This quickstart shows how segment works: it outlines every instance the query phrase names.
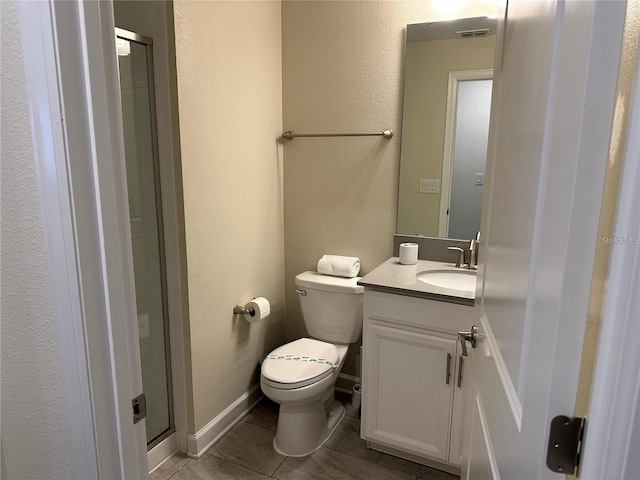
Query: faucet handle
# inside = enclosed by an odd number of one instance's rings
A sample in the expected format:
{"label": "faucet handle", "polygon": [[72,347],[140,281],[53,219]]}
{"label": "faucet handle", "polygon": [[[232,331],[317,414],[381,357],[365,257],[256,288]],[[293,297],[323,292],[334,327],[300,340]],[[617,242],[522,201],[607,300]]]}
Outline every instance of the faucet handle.
{"label": "faucet handle", "polygon": [[447,246],[448,250],[453,250],[458,251],[458,258],[455,267],[460,268],[463,266],[464,262],[464,249],[460,247],[456,246]]}
{"label": "faucet handle", "polygon": [[478,245],[478,241],[475,239],[471,239],[469,249],[470,253],[469,258],[469,262],[467,266],[468,269],[477,269],[477,263]]}

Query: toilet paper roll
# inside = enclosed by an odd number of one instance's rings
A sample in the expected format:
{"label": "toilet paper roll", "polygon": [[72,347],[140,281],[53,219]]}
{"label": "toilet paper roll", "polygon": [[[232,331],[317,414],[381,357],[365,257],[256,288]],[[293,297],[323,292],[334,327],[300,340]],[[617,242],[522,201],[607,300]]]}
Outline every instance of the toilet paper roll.
{"label": "toilet paper roll", "polygon": [[267,298],[261,297],[256,297],[245,305],[245,308],[251,312],[243,315],[248,322],[253,323],[257,322],[266,318],[270,315],[270,304]]}
{"label": "toilet paper roll", "polygon": [[400,264],[407,265],[413,265],[417,264],[418,254],[418,243],[401,243],[399,246],[399,258]]}

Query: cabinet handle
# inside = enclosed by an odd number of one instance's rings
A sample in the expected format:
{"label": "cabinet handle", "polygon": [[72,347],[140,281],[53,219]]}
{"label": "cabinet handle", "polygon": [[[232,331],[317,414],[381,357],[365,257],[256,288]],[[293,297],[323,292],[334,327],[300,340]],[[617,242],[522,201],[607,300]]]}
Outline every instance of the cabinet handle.
{"label": "cabinet handle", "polygon": [[458,388],[461,388],[462,377],[463,365],[463,358],[464,358],[461,354],[459,357],[458,375],[458,379],[457,384]]}
{"label": "cabinet handle", "polygon": [[450,381],[450,366],[452,358],[451,354],[449,353],[447,353],[447,357],[446,374],[446,384],[448,385]]}

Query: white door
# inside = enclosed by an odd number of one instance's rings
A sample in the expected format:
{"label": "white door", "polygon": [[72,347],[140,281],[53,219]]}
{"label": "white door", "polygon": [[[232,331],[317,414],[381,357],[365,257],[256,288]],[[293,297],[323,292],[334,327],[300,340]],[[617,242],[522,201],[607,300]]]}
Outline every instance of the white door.
{"label": "white door", "polygon": [[469,396],[466,421],[471,425],[468,461],[463,466],[463,478],[476,480],[488,478],[519,479],[563,478],[545,465],[549,423],[556,414],[572,415],[574,407],[597,235],[601,194],[610,137],[622,23],[625,6],[623,2],[511,1],[499,22],[487,171],[484,200],[475,317],[478,328],[478,348],[468,350],[475,389]]}
{"label": "white door", "polygon": [[112,4],[108,2],[56,1],[19,3],[20,26],[34,135],[34,147],[45,226],[44,232],[52,286],[54,319],[60,360],[70,461],[74,478],[146,478],[148,473],[144,421],[134,424],[132,402],[142,391],[125,173],[121,110],[119,103]]}
{"label": "white door", "polygon": [[453,154],[451,170],[451,181],[449,205],[449,225],[447,237],[461,239],[475,238],[480,226],[489,123],[492,85],[492,79],[476,79],[457,82],[457,102]]}
{"label": "white door", "polygon": [[449,71],[442,174],[442,187],[438,231],[438,236],[451,238],[466,239],[474,238],[479,230],[480,224],[490,113],[493,69]]}

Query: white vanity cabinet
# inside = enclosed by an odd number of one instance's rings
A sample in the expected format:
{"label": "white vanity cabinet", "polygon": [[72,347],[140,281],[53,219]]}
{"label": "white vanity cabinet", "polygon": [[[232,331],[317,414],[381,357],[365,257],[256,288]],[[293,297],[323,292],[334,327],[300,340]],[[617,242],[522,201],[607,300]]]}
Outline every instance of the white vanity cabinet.
{"label": "white vanity cabinet", "polygon": [[458,473],[461,462],[461,441],[464,422],[462,418],[465,380],[464,361],[457,339],[457,332],[469,329],[473,321],[473,307],[376,291],[366,288],[364,303],[361,436],[374,449]]}

